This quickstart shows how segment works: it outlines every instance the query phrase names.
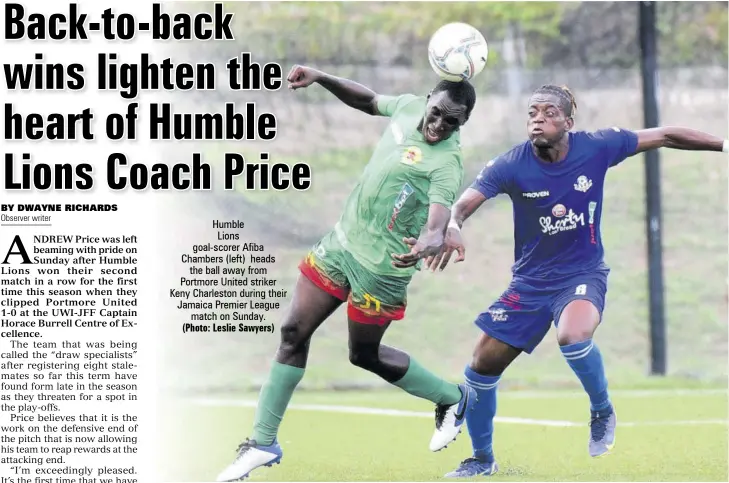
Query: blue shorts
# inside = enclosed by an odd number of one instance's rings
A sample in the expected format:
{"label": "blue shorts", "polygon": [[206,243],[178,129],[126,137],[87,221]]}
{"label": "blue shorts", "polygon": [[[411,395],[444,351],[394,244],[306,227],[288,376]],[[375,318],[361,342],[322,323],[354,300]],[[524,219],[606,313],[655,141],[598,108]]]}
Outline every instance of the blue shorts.
{"label": "blue shorts", "polygon": [[515,277],[505,292],[488,309],[477,317],[475,324],[489,336],[526,352],[531,353],[543,339],[553,321],[556,328],[562,312],[569,303],[575,300],[589,300],[597,309],[602,319],[607,289],[607,273],[595,272],[574,277],[558,285],[528,283]]}

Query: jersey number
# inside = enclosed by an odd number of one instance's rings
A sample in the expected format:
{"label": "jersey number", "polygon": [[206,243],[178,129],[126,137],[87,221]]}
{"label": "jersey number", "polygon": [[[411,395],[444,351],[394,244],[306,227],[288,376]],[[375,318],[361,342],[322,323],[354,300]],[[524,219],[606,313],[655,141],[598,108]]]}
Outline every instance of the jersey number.
{"label": "jersey number", "polygon": [[364,295],[365,303],[359,305],[360,308],[365,309],[370,309],[373,304],[374,306],[374,311],[379,313],[381,308],[381,304],[379,300],[366,293]]}
{"label": "jersey number", "polygon": [[586,284],[582,284],[577,286],[575,291],[575,295],[586,295],[587,290],[587,286]]}

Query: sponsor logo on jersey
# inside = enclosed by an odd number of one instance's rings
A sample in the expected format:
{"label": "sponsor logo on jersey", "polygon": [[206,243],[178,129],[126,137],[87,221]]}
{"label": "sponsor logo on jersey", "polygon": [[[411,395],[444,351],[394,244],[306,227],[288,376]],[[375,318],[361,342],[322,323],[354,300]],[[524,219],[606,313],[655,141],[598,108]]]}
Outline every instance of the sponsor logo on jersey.
{"label": "sponsor logo on jersey", "polygon": [[548,197],[551,193],[548,191],[540,191],[536,192],[526,192],[522,193],[523,198],[534,199]]}
{"label": "sponsor logo on jersey", "polygon": [[501,308],[493,308],[488,311],[491,316],[493,322],[506,322],[508,319],[508,313],[507,315],[505,309]]}
{"label": "sponsor logo on jersey", "polygon": [[413,194],[414,190],[412,186],[408,183],[405,183],[398,196],[393,207],[393,212],[390,221],[388,225],[388,230],[392,231],[395,222],[402,208],[409,197]]}
{"label": "sponsor logo on jersey", "polygon": [[597,244],[596,237],[596,232],[594,224],[594,216],[597,205],[597,202],[590,202],[588,206],[588,220],[590,231],[590,240],[591,244]]}
{"label": "sponsor logo on jersey", "polygon": [[566,210],[565,206],[561,204],[556,204],[552,209],[552,215],[558,218],[562,217],[566,214]]}
{"label": "sponsor logo on jersey", "polygon": [[589,225],[594,223],[594,216],[597,204],[597,202],[589,202],[588,209],[589,220],[588,221]]}
{"label": "sponsor logo on jersey", "polygon": [[590,179],[583,175],[578,177],[576,182],[574,185],[574,189],[581,192],[587,192],[591,187],[593,183]]}
{"label": "sponsor logo on jersey", "polygon": [[405,164],[412,165],[419,163],[422,159],[422,152],[418,146],[412,146],[405,149],[401,158],[401,162]]}
{"label": "sponsor logo on jersey", "polygon": [[561,232],[574,230],[581,226],[585,226],[584,213],[577,214],[571,208],[567,213],[563,218],[554,220],[552,216],[546,216],[540,217],[539,221],[542,229],[542,232],[548,235],[553,235]]}

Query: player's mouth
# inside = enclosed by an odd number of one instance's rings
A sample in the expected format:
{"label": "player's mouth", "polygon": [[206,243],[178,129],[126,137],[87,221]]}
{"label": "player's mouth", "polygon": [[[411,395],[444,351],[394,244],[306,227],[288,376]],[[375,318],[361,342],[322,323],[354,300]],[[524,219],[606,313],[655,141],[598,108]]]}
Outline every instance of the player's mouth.
{"label": "player's mouth", "polygon": [[440,141],[440,135],[439,135],[429,126],[427,126],[424,131],[424,136],[427,142],[432,143],[434,143]]}
{"label": "player's mouth", "polygon": [[538,128],[534,128],[531,132],[532,135],[535,136],[543,135],[544,133],[544,131],[542,129]]}

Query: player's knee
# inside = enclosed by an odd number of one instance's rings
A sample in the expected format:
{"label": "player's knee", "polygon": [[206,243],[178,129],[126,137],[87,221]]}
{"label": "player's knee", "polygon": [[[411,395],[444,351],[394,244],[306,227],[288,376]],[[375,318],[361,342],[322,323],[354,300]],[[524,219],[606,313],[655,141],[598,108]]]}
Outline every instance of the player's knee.
{"label": "player's knee", "polygon": [[350,347],[349,356],[350,363],[365,370],[372,370],[379,362],[379,357],[377,348],[373,348],[369,346],[365,347],[355,346]]}
{"label": "player's knee", "polygon": [[472,370],[478,374],[485,376],[500,376],[505,370],[504,364],[497,361],[490,357],[474,354],[470,366]]}
{"label": "player's knee", "polygon": [[474,352],[470,366],[472,370],[481,375],[486,376],[500,376],[504,371],[508,365],[508,362],[502,361],[500,357],[492,351],[487,350],[482,346],[478,346]]}
{"label": "player's knee", "polygon": [[300,324],[293,320],[291,320],[284,323],[280,329],[281,337],[279,349],[279,353],[283,356],[292,356],[305,350],[307,340],[300,327]]}
{"label": "player's knee", "polygon": [[474,349],[472,360],[470,366],[472,370],[481,375],[488,376],[500,376],[521,351],[483,333]]}
{"label": "player's knee", "polygon": [[571,328],[559,331],[557,337],[559,346],[565,346],[575,344],[586,341],[592,337],[592,330],[588,327],[571,327]]}
{"label": "player's knee", "polygon": [[593,334],[600,323],[601,315],[596,306],[593,302],[586,300],[576,300],[569,303],[564,309],[559,317],[557,332],[557,338],[559,346],[564,346],[583,342],[593,337]]}

